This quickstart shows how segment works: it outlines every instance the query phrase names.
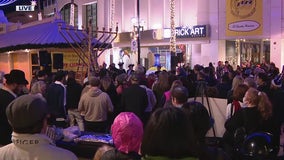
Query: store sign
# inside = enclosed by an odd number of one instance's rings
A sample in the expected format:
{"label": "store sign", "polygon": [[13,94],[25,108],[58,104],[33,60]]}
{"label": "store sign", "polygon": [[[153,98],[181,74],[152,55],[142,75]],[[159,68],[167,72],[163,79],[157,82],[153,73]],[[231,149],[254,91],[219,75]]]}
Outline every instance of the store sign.
{"label": "store sign", "polygon": [[263,2],[258,0],[227,0],[226,3],[226,36],[249,36],[262,35],[263,33]]}
{"label": "store sign", "polygon": [[136,52],[138,50],[138,46],[137,41],[136,39],[132,39],[131,42],[131,50],[132,52]]}
{"label": "store sign", "polygon": [[[175,29],[176,37],[177,38],[196,38],[207,37],[207,31],[208,33],[207,26],[205,25],[196,25],[198,26],[188,27],[178,27]],[[170,35],[171,30],[168,28],[166,29],[164,29],[164,38],[170,38],[171,34]]]}
{"label": "store sign", "polygon": [[206,37],[206,25],[200,25],[196,26],[191,27],[193,28],[187,27],[177,27],[175,31],[176,33],[176,38],[193,38],[202,37]]}

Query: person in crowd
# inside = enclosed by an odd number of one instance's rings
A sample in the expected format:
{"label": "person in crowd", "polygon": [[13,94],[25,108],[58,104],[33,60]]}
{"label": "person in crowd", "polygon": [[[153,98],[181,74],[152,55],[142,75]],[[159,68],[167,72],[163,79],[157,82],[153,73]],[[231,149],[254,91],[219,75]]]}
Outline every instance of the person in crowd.
{"label": "person in crowd", "polygon": [[201,71],[197,72],[196,79],[195,83],[194,81],[195,86],[189,89],[194,90],[193,94],[194,93],[193,97],[201,96],[201,97],[205,95],[209,97],[216,97],[218,95],[218,91],[216,87],[217,86],[210,86],[208,85],[207,76],[203,71],[202,69]]}
{"label": "person in crowd", "polygon": [[208,68],[209,67],[211,73],[214,75],[216,74],[215,68],[212,62],[209,62]]}
{"label": "person in crowd", "polygon": [[237,75],[233,78],[232,86],[231,90],[228,91],[227,96],[227,101],[228,105],[230,103],[232,103],[233,99],[233,93],[235,89],[236,89],[239,84],[243,84],[244,83],[244,79],[241,77],[243,76]]}
{"label": "person in crowd", "polygon": [[36,81],[38,82],[34,82],[33,87],[32,85],[30,94],[39,96],[40,97],[44,100],[46,101],[45,97],[43,96],[45,95],[47,86],[45,82],[43,81]]}
{"label": "person in crowd", "polygon": [[111,127],[111,134],[113,138],[113,141],[115,148],[105,152],[101,158],[101,160],[140,160],[141,156],[139,155],[139,151],[141,144],[143,136],[143,125],[141,121],[134,113],[130,112],[121,112],[115,119]]}
{"label": "person in crowd", "polygon": [[101,132],[104,133],[107,131],[107,126],[108,112],[113,112],[113,105],[110,98],[107,93],[101,91],[100,86],[100,80],[99,78],[94,76],[90,76],[89,79],[89,83],[91,87],[86,93],[82,95],[79,102],[78,109],[82,116],[84,116],[85,124],[85,131]]}
{"label": "person in crowd", "polygon": [[186,88],[183,86],[178,86],[174,87],[171,93],[171,101],[168,101],[164,106],[164,108],[170,107],[174,107],[181,108],[183,104],[187,102],[189,95],[188,97],[188,92],[187,88]]}
{"label": "person in crowd", "polygon": [[276,121],[279,125],[283,124],[284,120],[284,110],[283,103],[284,93],[284,89],[281,88],[282,86],[283,77],[279,76],[277,76],[272,80],[271,81],[271,93],[269,98],[270,98],[273,108],[273,116],[275,117]]}
{"label": "person in crowd", "polygon": [[199,150],[198,151],[199,146],[197,144],[192,125],[187,119],[186,115],[181,109],[173,107],[167,108],[160,108],[154,111],[151,116],[146,126],[145,131],[143,137],[141,148],[141,154],[144,160],[168,160],[173,159],[177,160],[188,159],[193,160],[197,159]]}
{"label": "person in crowd", "polygon": [[229,160],[229,158],[227,154],[220,148],[216,146],[212,147],[208,146],[205,141],[205,137],[212,124],[211,123],[210,117],[208,112],[204,105],[199,102],[195,101],[185,103],[182,107],[182,112],[183,110],[186,114],[188,118],[189,122],[191,122],[193,126],[193,129],[197,139],[200,146],[200,150],[199,157],[200,160]]}
{"label": "person in crowd", "polygon": [[127,81],[127,75],[128,74],[124,73],[119,75],[116,77],[116,83],[115,81],[116,85],[116,91],[118,95],[121,95],[124,89],[128,88]]}
{"label": "person in crowd", "polygon": [[277,67],[276,66],[274,62],[270,62],[268,73],[271,75],[269,76],[273,78],[279,74],[279,68]]}
{"label": "person in crowd", "polygon": [[[103,157],[104,153],[110,150],[115,149],[115,148],[109,145],[103,145],[97,149],[94,156],[93,160],[102,160],[102,155]],[[104,159],[111,160],[110,156],[106,156],[104,157],[108,157]],[[113,160],[115,160],[114,158]]]}
{"label": "person in crowd", "polygon": [[46,83],[47,85],[47,77],[48,77],[47,73],[43,70],[39,70],[38,72],[37,70],[35,77],[32,78],[34,79],[32,79],[30,87],[32,87],[34,83],[38,81],[42,81]]}
{"label": "person in crowd", "polygon": [[153,109],[156,104],[157,101],[155,95],[153,91],[145,85],[142,85],[141,83],[140,87],[144,88],[146,90],[147,94],[148,101],[148,105],[145,110],[143,114],[143,120],[142,120],[144,124],[146,124],[151,114]]}
{"label": "person in crowd", "polygon": [[248,86],[250,88],[255,88],[256,90],[257,86],[257,85],[255,81],[252,77],[246,77],[244,80],[244,84]]}
{"label": "person in crowd", "polygon": [[100,84],[100,89],[104,92],[108,94],[112,102],[112,104],[115,104],[113,105],[117,104],[118,98],[117,100],[117,95],[116,88],[111,78],[112,77],[107,76],[106,77],[102,77],[100,80],[101,86]]}
{"label": "person in crowd", "polygon": [[140,78],[138,74],[134,73],[135,74],[132,74],[130,79],[131,83],[131,85],[122,92],[121,101],[121,105],[123,109],[123,111],[128,112],[132,112],[136,114],[141,120],[143,120],[144,112],[148,105],[148,102],[147,93],[145,89],[139,86]]}
{"label": "person in crowd", "polygon": [[116,68],[115,63],[111,63],[109,66],[108,70],[109,72],[109,78],[110,76],[112,80],[115,80],[115,78],[118,74],[119,69]]}
{"label": "person in crowd", "polygon": [[232,86],[231,85],[229,77],[229,72],[224,72],[223,77],[222,75],[221,81],[220,83],[216,85],[218,92],[218,96],[216,97],[221,98],[227,98],[228,91],[230,90]]}
{"label": "person in crowd", "polygon": [[34,159],[49,160],[53,159],[64,160],[77,160],[78,158],[71,152],[65,149],[59,148],[52,144],[50,139],[44,134],[47,127],[48,110],[47,103],[41,98],[37,96],[31,95],[23,95],[10,103],[6,110],[6,114],[9,122],[13,129],[12,138],[12,143],[0,148],[0,159],[5,160],[12,160],[21,159],[30,160]]}
{"label": "person in crowd", "polygon": [[147,81],[148,87],[152,89],[152,87],[155,82],[157,78],[158,77],[154,74],[156,73],[150,73],[147,77]]}
{"label": "person in crowd", "polygon": [[66,94],[67,94],[65,85],[67,73],[64,71],[61,70],[56,73],[54,78],[54,82],[49,85],[46,92],[46,98],[51,114],[50,122],[52,125],[56,125],[58,127],[63,127],[63,128],[67,127],[66,119],[67,114],[66,105]]}
{"label": "person in crowd", "polygon": [[170,90],[169,90],[165,92],[164,93],[160,101],[160,104],[159,105],[163,106],[167,103],[171,103],[171,94],[174,88],[178,86],[183,86],[183,83],[179,80],[174,80],[172,83]]}
{"label": "person in crowd", "polygon": [[128,76],[128,77],[132,76],[130,75],[135,72],[133,66],[134,68],[134,64],[129,64],[128,67],[128,71],[127,69],[126,73]]}
{"label": "person in crowd", "polygon": [[32,77],[30,85],[30,90],[33,84],[34,83],[38,81],[38,74],[39,70],[37,69],[36,69],[32,71]]}
{"label": "person in crowd", "polygon": [[67,76],[67,80],[66,85],[67,83],[66,90],[67,94],[66,95],[66,106],[68,114],[70,127],[71,126],[75,126],[73,125],[77,124],[80,130],[80,131],[84,131],[84,124],[83,119],[78,110],[78,105],[80,100],[82,89],[83,89],[81,84],[78,83],[75,78],[76,77],[76,73],[73,71],[69,71]]}
{"label": "person in crowd", "polygon": [[161,65],[157,65],[156,68],[158,69],[155,71],[155,75],[158,76],[161,71],[162,66]]}
{"label": "person in crowd", "polygon": [[135,75],[136,73],[139,77],[139,83],[140,85],[144,85],[150,88],[149,84],[148,86],[148,81],[146,77],[146,69],[143,65],[139,64],[135,67]]}
{"label": "person in crowd", "polygon": [[10,73],[4,75],[5,81],[3,88],[0,89],[0,137],[0,145],[5,145],[10,143],[11,141],[11,137],[12,129],[8,122],[8,120],[6,116],[6,109],[10,102],[12,102],[16,97],[17,99],[17,94],[21,93],[24,86],[24,85],[28,83],[28,82],[25,78],[25,74],[23,71],[14,69],[16,70],[11,70]]}
{"label": "person in crowd", "polygon": [[[244,134],[250,134],[256,132],[267,132],[272,134],[274,138],[273,137],[273,142],[274,146],[279,146],[279,141],[280,127],[276,124],[273,116],[272,115],[272,106],[265,92],[258,91],[258,90],[253,88],[249,88],[244,97],[242,102],[247,106],[241,109],[225,122],[225,128],[226,130],[223,137],[224,145],[224,149],[233,156],[233,147],[238,144],[235,143],[242,143],[240,142],[236,142],[238,136],[237,131],[243,130]],[[278,154],[278,149],[275,149],[275,153]]]}
{"label": "person in crowd", "polygon": [[270,83],[269,81],[268,83],[269,79],[267,75],[267,73],[258,73],[260,74],[256,75],[256,79],[257,89],[258,90],[262,92],[266,92],[264,93],[269,94],[270,90]]}
{"label": "person in crowd", "polygon": [[222,76],[223,76],[224,70],[223,72],[224,66],[222,61],[218,61],[216,69],[216,76],[218,81],[220,81]]}
{"label": "person in crowd", "polygon": [[247,85],[243,84],[240,84],[234,89],[232,97],[232,102],[227,105],[226,114],[226,119],[229,119],[234,114],[242,108],[246,107],[244,103],[243,102],[243,98],[245,95],[245,94],[249,88]]}
{"label": "person in crowd", "polygon": [[224,72],[232,72],[233,71],[233,67],[230,65],[229,61],[225,61],[224,69],[223,67]]}
{"label": "person in crowd", "polygon": [[123,111],[123,109],[121,105],[121,98],[123,91],[127,88],[128,88],[127,78],[127,74],[125,73],[121,74],[116,77],[115,85],[116,84],[117,101],[116,107],[114,108],[114,112],[113,114],[115,118],[119,113]]}
{"label": "person in crowd", "polygon": [[[116,93],[116,88],[111,78],[112,77],[106,76],[104,78],[103,76],[100,80],[101,85],[100,88],[103,92],[107,93],[110,98],[114,108],[113,111],[117,111],[118,110],[117,107],[119,107],[118,104],[119,100],[118,97],[119,99],[117,92]],[[115,112],[109,112],[108,119],[108,128],[109,128],[113,121],[116,115],[115,116]]]}
{"label": "person in crowd", "polygon": [[99,73],[98,73],[100,78],[101,78],[105,76],[109,76],[110,74],[109,70],[107,69],[107,65],[104,61],[99,71]]}
{"label": "person in crowd", "polygon": [[126,73],[126,71],[123,67],[124,63],[123,62],[119,62],[118,65],[119,66],[118,71],[118,75],[125,73]]}
{"label": "person in crowd", "polygon": [[205,136],[207,132],[211,127],[209,114],[207,110],[204,105],[199,102],[195,101],[190,101],[192,102],[188,102],[184,103],[181,109],[184,111],[189,119],[190,122],[192,123],[195,134],[198,139],[199,142],[204,143],[205,143]]}
{"label": "person in crowd", "polygon": [[154,109],[154,111],[157,107],[158,108],[163,106],[159,106],[161,99],[164,93],[165,92],[169,90],[170,88],[169,80],[169,76],[167,72],[165,71],[161,71],[163,72],[160,72],[157,80],[153,83],[152,88],[153,91],[157,100],[157,104]]}

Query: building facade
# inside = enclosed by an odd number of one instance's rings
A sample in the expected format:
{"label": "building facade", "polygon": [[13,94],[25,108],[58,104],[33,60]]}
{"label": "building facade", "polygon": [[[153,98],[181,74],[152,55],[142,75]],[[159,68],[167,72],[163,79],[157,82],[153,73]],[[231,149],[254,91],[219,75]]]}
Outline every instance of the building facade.
{"label": "building facade", "polygon": [[[280,68],[284,63],[284,43],[282,34],[283,30],[284,4],[282,0],[264,0],[260,1],[254,0],[240,0],[236,1],[230,0],[174,0],[175,15],[174,18],[176,28],[187,28],[179,31],[181,35],[177,35],[176,42],[178,58],[191,65],[197,64],[208,65],[209,61],[216,65],[219,60],[223,61],[227,60],[235,66],[248,62],[256,64],[264,61],[273,62]],[[79,28],[87,25],[90,5],[96,5],[96,11],[92,18],[96,20],[94,26],[108,28],[113,27],[117,22],[120,34],[113,44],[114,48],[100,57],[99,63],[104,61],[107,63],[123,61],[126,67],[128,63],[137,63],[137,53],[133,39],[133,35],[137,26],[137,0],[99,0],[95,1],[87,0],[73,0],[76,7],[77,20],[75,20]],[[159,63],[169,68],[170,58],[170,39],[166,34],[171,26],[171,22],[170,15],[171,11],[170,0],[140,0],[139,11],[139,26],[144,26],[140,36],[141,40],[141,63],[148,67],[154,65],[155,61],[155,57],[159,56]],[[72,2],[61,0],[45,10],[46,13],[51,12],[55,6],[60,10]],[[193,30],[197,26],[206,26],[206,35],[195,34],[190,36],[185,35]],[[257,28],[249,28],[255,24]],[[233,30],[232,25],[238,28]],[[136,18],[136,22],[132,21]],[[242,23],[234,23],[240,21]]]}
{"label": "building facade", "polygon": [[[174,0],[174,19],[176,30],[176,53],[174,61],[170,49],[170,45],[171,11],[170,0],[139,0],[139,26],[137,21],[138,9],[137,0],[43,0],[44,8],[43,17],[56,16],[57,12],[61,13],[61,17],[67,22],[81,29],[86,27],[91,18],[93,28],[98,27],[100,31],[104,26],[107,30],[118,25],[119,35],[113,43],[113,48],[106,51],[99,58],[99,64],[106,62],[106,64],[124,62],[125,69],[130,64],[137,64],[138,60],[137,47],[136,41],[134,41],[138,25],[140,30],[141,62],[144,66],[148,68],[158,63],[170,70],[171,63],[181,62],[188,64],[192,67],[196,64],[201,64],[207,66],[210,61],[216,65],[219,60],[223,61],[227,60],[234,66],[243,64],[249,62],[256,64],[260,63],[264,60],[268,62],[274,62],[279,69],[284,63],[284,38],[283,34],[284,4],[282,0],[205,0]],[[11,68],[16,65],[8,64],[6,62],[2,64]],[[7,58],[9,62],[12,60]]]}

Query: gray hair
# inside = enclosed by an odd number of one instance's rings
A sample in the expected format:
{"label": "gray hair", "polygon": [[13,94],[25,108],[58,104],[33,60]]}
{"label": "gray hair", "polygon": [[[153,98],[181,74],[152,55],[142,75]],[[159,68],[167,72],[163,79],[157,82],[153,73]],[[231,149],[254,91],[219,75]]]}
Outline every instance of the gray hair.
{"label": "gray hair", "polygon": [[42,90],[46,87],[46,83],[43,81],[38,81],[34,83],[31,88],[31,94],[36,94],[40,93],[43,94],[44,90]]}

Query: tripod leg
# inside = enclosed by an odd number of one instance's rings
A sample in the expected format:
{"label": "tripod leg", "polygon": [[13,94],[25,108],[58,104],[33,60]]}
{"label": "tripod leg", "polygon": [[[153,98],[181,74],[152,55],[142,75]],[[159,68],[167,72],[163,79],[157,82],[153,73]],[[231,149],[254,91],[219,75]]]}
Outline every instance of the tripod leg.
{"label": "tripod leg", "polygon": [[[207,94],[207,90],[206,93],[206,99],[208,107],[209,114],[210,118],[212,118],[213,120],[212,115],[211,108]],[[214,125],[213,123],[212,128],[214,137],[216,137],[216,134]]]}

